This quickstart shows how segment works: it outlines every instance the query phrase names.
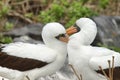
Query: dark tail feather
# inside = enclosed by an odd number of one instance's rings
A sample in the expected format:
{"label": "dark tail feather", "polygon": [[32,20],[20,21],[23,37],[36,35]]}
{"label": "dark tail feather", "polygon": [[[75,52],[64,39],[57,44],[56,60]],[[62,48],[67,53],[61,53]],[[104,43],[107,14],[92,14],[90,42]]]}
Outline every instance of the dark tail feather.
{"label": "dark tail feather", "polygon": [[113,80],[120,80],[120,67],[118,67],[114,69],[114,73]]}
{"label": "dark tail feather", "polygon": [[[120,80],[120,67],[115,67],[114,70],[113,74],[114,72],[113,76],[113,80]],[[108,77],[109,75],[109,69],[104,69],[104,70],[107,75]],[[97,70],[99,71],[95,71],[98,73],[104,75],[102,71],[101,70]]]}

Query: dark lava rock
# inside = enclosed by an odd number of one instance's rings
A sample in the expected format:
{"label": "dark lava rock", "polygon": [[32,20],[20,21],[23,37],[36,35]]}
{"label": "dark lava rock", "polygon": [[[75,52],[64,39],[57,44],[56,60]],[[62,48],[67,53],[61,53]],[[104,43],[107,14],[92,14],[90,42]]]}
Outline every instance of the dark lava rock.
{"label": "dark lava rock", "polygon": [[14,28],[14,29],[7,32],[3,32],[1,33],[5,36],[11,36],[13,39],[17,37],[25,36],[26,35],[33,39],[41,41],[43,41],[42,38],[41,34],[43,26],[42,24],[38,23],[36,24],[30,24],[26,26],[17,28]]}
{"label": "dark lava rock", "polygon": [[[120,16],[97,16],[90,18],[95,21],[97,25],[98,33],[93,43],[91,44],[94,45],[98,45],[98,43],[99,43],[109,46],[113,46],[120,47]],[[28,42],[26,41],[34,43],[35,40],[35,43],[39,43],[39,41],[43,41],[42,38],[41,33],[43,26],[42,24],[38,23],[37,24],[33,24],[27,25],[23,27],[19,27],[12,30],[8,32],[4,32],[3,35],[7,36],[11,36],[14,40],[15,41],[19,41]]]}
{"label": "dark lava rock", "polygon": [[113,46],[120,47],[120,16],[98,16],[96,17],[92,17],[92,19],[96,22],[97,26],[98,32],[97,36],[94,42],[93,41],[93,45],[97,45],[97,43],[101,43],[108,46]]}

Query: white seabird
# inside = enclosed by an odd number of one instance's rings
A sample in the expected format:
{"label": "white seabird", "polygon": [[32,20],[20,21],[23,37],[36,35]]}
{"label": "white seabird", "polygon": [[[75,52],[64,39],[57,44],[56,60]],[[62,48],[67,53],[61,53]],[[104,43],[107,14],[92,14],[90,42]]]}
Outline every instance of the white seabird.
{"label": "white seabird", "polygon": [[[99,67],[100,65],[104,71],[105,69],[105,72],[108,72],[109,68],[108,61],[109,59],[112,63],[112,56],[114,56],[114,67],[115,67],[114,69],[113,80],[120,80],[120,55],[119,53],[106,48],[100,47],[95,47],[90,45],[93,41],[95,38],[97,31],[96,25],[91,19],[87,18],[80,18],[80,19],[76,21],[77,28],[78,28],[81,30],[76,33],[72,35],[71,36],[67,46],[68,52],[69,63],[72,64],[80,76],[81,73],[82,77],[82,80],[107,80],[107,79],[103,74]],[[109,77],[108,73],[106,73],[108,75]]]}
{"label": "white seabird", "polygon": [[69,38],[64,28],[61,24],[54,22],[53,23],[49,23],[44,26],[42,33],[42,35],[45,45],[43,44],[34,44],[18,42],[14,43],[11,43],[5,46],[1,46],[0,51],[0,76],[7,78],[11,80],[23,80],[26,76],[29,77],[30,80],[34,80],[38,78],[39,77],[49,75],[54,73],[61,68],[64,64],[66,57],[67,53],[66,44],[67,43]]}

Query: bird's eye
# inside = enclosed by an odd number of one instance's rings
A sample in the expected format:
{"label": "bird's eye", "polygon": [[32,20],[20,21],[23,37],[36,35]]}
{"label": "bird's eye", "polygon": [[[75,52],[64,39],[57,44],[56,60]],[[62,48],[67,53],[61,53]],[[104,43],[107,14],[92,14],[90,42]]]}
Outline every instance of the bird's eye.
{"label": "bird's eye", "polygon": [[59,36],[61,37],[65,37],[65,34],[60,34]]}
{"label": "bird's eye", "polygon": [[59,38],[61,37],[65,37],[67,35],[65,34],[59,34],[59,35],[54,38],[60,39]]}

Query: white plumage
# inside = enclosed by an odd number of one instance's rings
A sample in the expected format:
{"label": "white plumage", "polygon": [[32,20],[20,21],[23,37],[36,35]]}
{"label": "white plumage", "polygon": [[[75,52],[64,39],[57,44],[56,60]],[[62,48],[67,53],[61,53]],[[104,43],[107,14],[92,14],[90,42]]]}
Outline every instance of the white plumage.
{"label": "white plumage", "polygon": [[[7,78],[11,80],[22,80],[27,76],[31,79],[29,80],[34,80],[38,78],[39,77],[49,75],[54,73],[61,68],[64,64],[66,57],[67,54],[66,43],[55,38],[55,37],[61,35],[59,34],[64,34],[66,35],[66,32],[64,28],[61,24],[54,22],[53,23],[49,23],[45,25],[42,32],[42,36],[45,43],[45,45],[41,44],[32,44],[19,42],[13,43],[6,45],[3,49],[2,47],[2,52],[4,52],[8,54],[9,55],[25,58],[28,58],[38,60],[43,62],[47,62],[48,63],[47,65],[40,68],[35,68],[31,70],[24,71],[14,70],[9,68],[3,67],[0,65],[0,75]],[[67,39],[68,39],[68,36],[63,36],[61,37]]]}
{"label": "white plumage", "polygon": [[[80,19],[76,21],[76,25],[81,29],[81,31],[76,33],[71,36],[67,47],[68,47],[68,51],[69,63],[73,65],[77,71],[78,73],[82,75],[82,80],[107,80],[104,76],[96,72],[97,70],[101,70],[99,68],[99,66],[102,66],[103,69],[105,69],[109,68],[108,61],[109,60],[113,61],[112,60],[112,56],[114,56],[115,57],[114,62],[115,60],[114,65],[116,67],[120,67],[120,54],[117,52],[110,50],[106,48],[100,47],[94,47],[90,45],[93,41],[96,35],[97,31],[96,25],[91,19],[87,18],[80,18]],[[113,79],[116,80],[120,80],[118,79]]]}
{"label": "white plumage", "polygon": [[4,48],[3,48],[2,52],[5,52],[9,54],[10,55],[12,55],[25,58],[30,58],[40,60],[45,62],[49,62],[49,63],[54,61],[57,55],[57,54],[56,50],[50,49],[52,48],[47,47],[43,44],[34,44],[19,42],[14,43],[9,44]]}

